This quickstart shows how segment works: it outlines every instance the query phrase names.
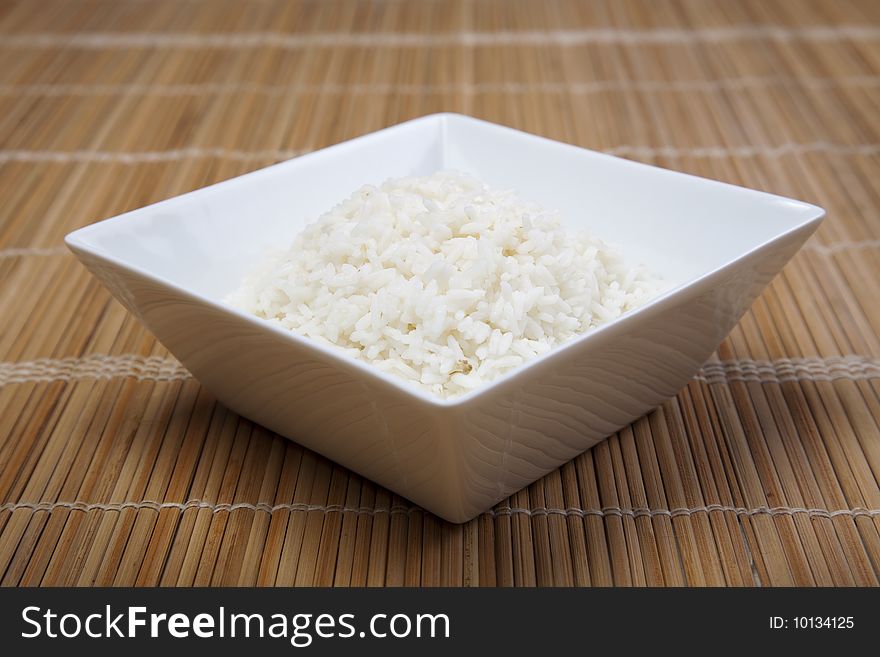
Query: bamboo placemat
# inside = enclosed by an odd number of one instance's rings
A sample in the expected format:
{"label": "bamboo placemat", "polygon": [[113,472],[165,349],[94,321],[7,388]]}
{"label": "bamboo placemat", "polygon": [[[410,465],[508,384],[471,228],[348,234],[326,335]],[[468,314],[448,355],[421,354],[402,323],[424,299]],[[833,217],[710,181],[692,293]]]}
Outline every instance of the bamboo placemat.
{"label": "bamboo placemat", "polygon": [[[555,1],[294,2],[47,0],[0,3],[0,576],[4,585],[293,585],[877,585],[880,568],[880,304],[876,304],[880,249],[880,3],[848,1]],[[449,525],[354,474],[219,406],[62,247],[62,235],[81,225],[413,117],[437,111],[457,111],[633,159],[809,200],[829,210],[818,234],[762,295],[699,375],[675,399],[468,524]]]}

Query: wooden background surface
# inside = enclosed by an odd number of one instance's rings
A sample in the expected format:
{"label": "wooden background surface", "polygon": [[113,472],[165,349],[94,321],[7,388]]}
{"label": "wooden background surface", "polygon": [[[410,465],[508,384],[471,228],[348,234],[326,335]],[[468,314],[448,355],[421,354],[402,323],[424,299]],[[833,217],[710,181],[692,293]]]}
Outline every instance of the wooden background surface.
{"label": "wooden background surface", "polygon": [[[700,0],[236,2],[223,0],[1,1],[0,12],[0,579],[4,585],[176,584],[495,585],[877,585],[880,571],[880,305],[877,301],[880,261],[880,3],[870,0],[705,2]],[[62,236],[79,226],[419,115],[445,110],[461,112],[621,156],[809,200],[830,213],[821,229],[750,310],[699,377],[662,407],[465,526],[449,525],[344,469],[231,413],[215,402],[63,248]]]}

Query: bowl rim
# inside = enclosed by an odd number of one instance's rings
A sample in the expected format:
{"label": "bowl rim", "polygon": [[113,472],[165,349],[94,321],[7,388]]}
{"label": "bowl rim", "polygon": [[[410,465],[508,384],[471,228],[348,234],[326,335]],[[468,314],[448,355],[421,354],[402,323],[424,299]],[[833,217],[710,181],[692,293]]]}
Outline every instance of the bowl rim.
{"label": "bowl rim", "polygon": [[[351,367],[388,385],[414,399],[437,409],[465,406],[522,376],[527,372],[590,341],[597,341],[636,322],[664,311],[673,303],[700,295],[721,280],[727,271],[777,242],[803,231],[813,232],[825,215],[825,210],[813,204],[769,193],[635,161],[543,137],[498,124],[455,113],[439,113],[423,116],[264,167],[84,226],[68,233],[63,241],[76,256],[84,255],[121,269],[213,309],[249,322],[254,327],[271,331],[298,346],[316,351],[340,366]],[[133,214],[195,195],[209,194],[212,188],[249,178],[272,169],[326,154],[355,143],[376,138],[387,131],[418,122],[440,121],[443,131],[447,120],[475,122],[605,158],[639,169],[650,168],[755,195],[796,205],[808,213],[800,222],[756,244],[747,250],[694,277],[665,290],[640,306],[568,340],[463,394],[445,398],[423,389],[398,376],[378,369],[368,362],[348,355],[341,350],[301,335],[219,300],[203,295],[116,256],[113,252],[89,242],[88,235],[124,221]]]}

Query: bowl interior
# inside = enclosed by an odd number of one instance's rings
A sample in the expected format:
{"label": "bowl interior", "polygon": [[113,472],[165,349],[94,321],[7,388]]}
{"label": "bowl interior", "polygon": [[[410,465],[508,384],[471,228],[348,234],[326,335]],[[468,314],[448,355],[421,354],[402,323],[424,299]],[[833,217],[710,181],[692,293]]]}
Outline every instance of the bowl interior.
{"label": "bowl interior", "polygon": [[820,217],[822,209],[800,202],[619,159],[462,116],[436,115],[412,121],[113,218],[77,231],[68,239],[124,265],[141,270],[216,301],[233,289],[267,249],[287,245],[306,223],[313,220],[365,183],[378,184],[389,177],[429,174],[443,167],[476,174],[492,186],[517,189],[522,195],[560,213],[570,227],[584,227],[620,247],[630,262],[642,262],[665,277],[674,287],[688,283],[769,241]]}
{"label": "bowl interior", "polygon": [[444,160],[447,167],[475,172],[491,186],[516,188],[525,197],[558,211],[568,227],[588,229],[597,236],[620,247],[623,256],[631,263],[644,263],[676,287],[689,282],[724,265],[772,239],[823,216],[822,209],[806,203],[614,157],[478,121],[450,119]]}

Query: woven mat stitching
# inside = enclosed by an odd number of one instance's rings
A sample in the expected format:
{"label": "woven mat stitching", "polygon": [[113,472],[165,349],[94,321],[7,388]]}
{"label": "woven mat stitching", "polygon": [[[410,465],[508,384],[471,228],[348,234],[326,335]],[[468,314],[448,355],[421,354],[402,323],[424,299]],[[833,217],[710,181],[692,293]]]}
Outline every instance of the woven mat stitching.
{"label": "woven mat stitching", "polygon": [[[69,502],[21,502],[0,504],[0,511],[28,510],[34,512],[45,511],[50,512],[60,509],[83,511],[163,510],[172,509],[183,511],[192,509],[209,510],[214,513],[241,510],[260,511],[272,514],[279,511],[337,513],[347,513],[365,515],[427,513],[418,507],[392,506],[388,508],[348,507],[341,505],[315,505],[303,503],[273,504],[259,503],[215,503],[192,499],[183,503],[143,500],[138,502],[103,503]],[[802,507],[760,507],[750,508],[713,504],[698,507],[665,509],[606,507],[600,509],[560,508],[537,507],[533,508],[505,507],[485,512],[482,516],[497,517],[521,515],[532,516],[546,516],[553,515],[585,517],[589,516],[646,517],[666,516],[675,517],[717,512],[748,516],[763,515],[777,516],[781,515],[790,516],[804,514],[814,517],[833,518],[838,516],[867,517],[880,516],[880,509],[855,508],[834,510]]]}

